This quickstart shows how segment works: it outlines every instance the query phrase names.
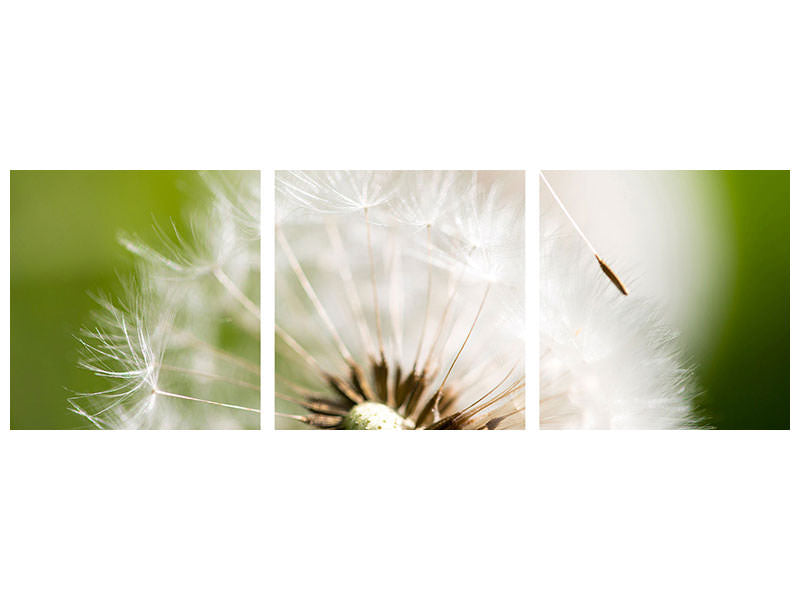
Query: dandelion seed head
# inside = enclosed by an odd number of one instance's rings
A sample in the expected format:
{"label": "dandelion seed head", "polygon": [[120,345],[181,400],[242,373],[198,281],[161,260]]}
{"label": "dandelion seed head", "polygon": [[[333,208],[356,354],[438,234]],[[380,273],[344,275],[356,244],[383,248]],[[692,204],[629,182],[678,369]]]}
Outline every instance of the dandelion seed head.
{"label": "dandelion seed head", "polygon": [[[453,251],[453,239],[463,246],[466,235],[456,239],[457,215],[478,197],[479,202],[468,207],[479,221],[483,210],[495,210],[498,206],[479,201],[492,196],[483,181],[472,195],[476,177],[471,172],[304,172],[276,175],[278,213],[314,209],[325,218],[314,220],[286,220],[278,224],[276,307],[279,393],[283,399],[308,409],[310,398],[326,400],[327,414],[316,403],[310,413],[296,413],[286,416],[315,427],[344,427],[344,419],[357,404],[379,404],[412,423],[411,428],[475,428],[520,427],[524,417],[524,381],[519,340],[506,328],[509,322],[501,317],[505,287],[521,294],[523,279],[505,281],[466,259],[462,248]],[[337,207],[298,199],[299,191],[286,192],[285,181],[302,181],[306,189],[325,187],[332,181],[369,189],[378,179],[376,201],[364,210],[363,203]],[[503,259],[496,256],[501,247],[514,248],[521,224],[479,249],[494,270]],[[509,206],[524,204],[521,195],[505,198]],[[521,251],[505,255],[521,263]],[[495,218],[483,215],[483,222]]]}

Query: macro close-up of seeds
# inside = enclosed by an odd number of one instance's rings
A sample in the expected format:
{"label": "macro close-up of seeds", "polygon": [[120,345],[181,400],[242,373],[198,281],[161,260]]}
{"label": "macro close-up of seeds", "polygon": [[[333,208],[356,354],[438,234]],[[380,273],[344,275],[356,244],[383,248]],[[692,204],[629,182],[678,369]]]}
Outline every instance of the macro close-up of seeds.
{"label": "macro close-up of seeds", "polygon": [[277,428],[364,429],[524,429],[524,176],[523,172],[443,171],[279,171],[276,175],[276,422]]}
{"label": "macro close-up of seeds", "polygon": [[80,391],[69,399],[73,410],[97,428],[150,429],[258,429],[260,410],[260,309],[258,304],[260,281],[260,205],[258,173],[247,172],[202,174],[206,189],[199,208],[182,232],[175,222],[155,225],[159,244],[152,246],[121,231],[120,243],[136,258],[136,272],[125,284],[122,296],[94,295],[98,305],[93,321],[77,335],[82,357],[79,365],[103,380],[106,386],[97,391]]}

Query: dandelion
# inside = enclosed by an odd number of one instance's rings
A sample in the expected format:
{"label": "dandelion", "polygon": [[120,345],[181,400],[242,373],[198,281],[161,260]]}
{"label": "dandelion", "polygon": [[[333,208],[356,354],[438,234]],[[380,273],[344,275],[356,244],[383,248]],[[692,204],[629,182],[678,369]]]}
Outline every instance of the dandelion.
{"label": "dandelion", "polygon": [[524,370],[522,330],[524,193],[522,173],[337,171],[333,172],[278,172],[276,176],[276,387],[278,427],[290,427],[293,423],[322,429],[507,429],[524,427]]}
{"label": "dandelion", "polygon": [[619,270],[614,270],[602,259],[566,210],[548,180],[542,175],[541,213],[540,314],[540,424],[542,428],[607,428],[668,429],[698,426],[691,404],[694,393],[691,372],[681,361],[676,334],[663,325],[657,306],[626,288]]}
{"label": "dandelion", "polygon": [[157,227],[160,239],[159,249],[147,245],[137,238],[121,237],[121,243],[138,258],[137,275],[125,284],[122,297],[114,301],[105,296],[96,297],[99,307],[94,316],[94,325],[81,331],[82,366],[107,382],[101,391],[80,393],[69,400],[73,410],[98,428],[196,429],[209,428],[257,428],[259,424],[259,257],[260,233],[258,175],[254,173],[211,173],[202,175],[211,198],[208,208],[191,221],[191,236],[185,237],[173,223],[170,232]]}

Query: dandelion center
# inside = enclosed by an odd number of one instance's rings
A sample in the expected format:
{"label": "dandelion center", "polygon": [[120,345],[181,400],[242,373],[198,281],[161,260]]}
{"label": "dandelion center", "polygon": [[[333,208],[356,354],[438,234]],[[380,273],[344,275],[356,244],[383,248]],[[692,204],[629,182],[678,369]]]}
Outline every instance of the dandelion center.
{"label": "dandelion center", "polygon": [[344,429],[355,430],[400,430],[408,428],[403,418],[396,412],[384,404],[369,402],[357,405],[350,410],[343,420],[343,425]]}

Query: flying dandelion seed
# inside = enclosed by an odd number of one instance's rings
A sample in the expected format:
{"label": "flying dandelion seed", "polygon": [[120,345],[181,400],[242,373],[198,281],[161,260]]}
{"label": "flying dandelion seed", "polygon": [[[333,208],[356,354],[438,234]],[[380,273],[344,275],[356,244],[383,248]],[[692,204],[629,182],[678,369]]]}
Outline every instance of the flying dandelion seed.
{"label": "flying dandelion seed", "polygon": [[541,213],[540,324],[540,427],[545,428],[599,428],[669,429],[695,427],[700,424],[693,414],[692,402],[695,392],[691,373],[681,360],[675,334],[662,323],[657,306],[626,288],[618,276],[600,256],[572,218],[546,177],[542,175]]}
{"label": "flying dandelion seed", "polygon": [[524,427],[524,334],[523,295],[524,175],[520,172],[335,172],[278,172],[276,176],[276,386],[278,427],[291,427],[293,423],[322,429],[518,429]]}
{"label": "flying dandelion seed", "polygon": [[135,238],[122,237],[121,243],[138,258],[137,275],[125,285],[124,295],[116,301],[104,296],[97,297],[99,306],[93,326],[82,331],[79,339],[83,356],[80,365],[108,382],[101,391],[78,394],[69,400],[73,410],[98,428],[201,429],[257,428],[259,424],[259,346],[260,216],[258,173],[209,173],[202,176],[212,198],[207,210],[195,216],[191,224],[191,236],[185,237],[174,223],[169,232],[158,228],[162,245],[156,249]]}

